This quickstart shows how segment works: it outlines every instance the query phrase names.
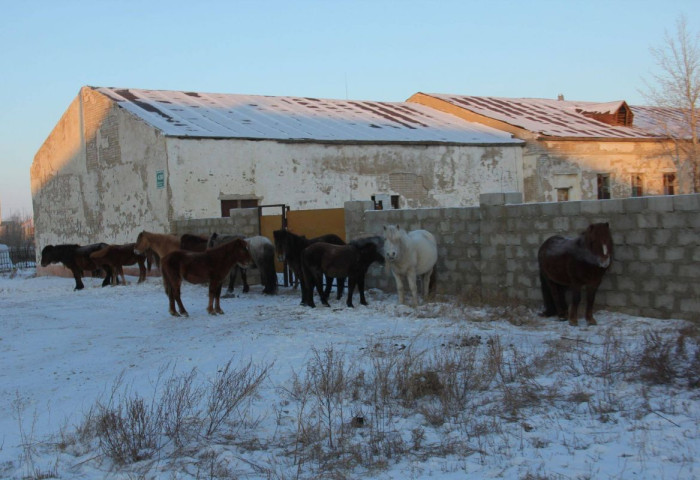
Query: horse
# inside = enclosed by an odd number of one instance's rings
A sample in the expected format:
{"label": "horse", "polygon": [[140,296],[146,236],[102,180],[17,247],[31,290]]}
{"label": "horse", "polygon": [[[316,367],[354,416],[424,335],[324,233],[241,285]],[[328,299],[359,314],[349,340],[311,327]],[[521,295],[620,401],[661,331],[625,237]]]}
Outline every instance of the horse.
{"label": "horse", "polygon": [[[346,243],[337,234],[327,234],[309,239],[302,235],[295,234],[286,229],[274,230],[273,235],[277,257],[280,262],[286,261],[293,272],[296,279],[300,280],[302,284],[302,300],[301,305],[305,304],[304,288],[305,288],[302,270],[301,256],[303,250],[314,243],[321,242],[337,245],[345,245]],[[344,289],[344,278],[337,278],[337,299],[341,299]],[[332,278],[328,278],[326,286],[326,298],[329,294],[332,287]]]}
{"label": "horse", "polygon": [[[82,246],[75,244],[48,245],[43,248],[41,254],[41,266],[45,267],[52,263],[61,263],[71,271],[75,280],[75,286],[74,290],[80,290],[84,288],[82,277],[85,270],[92,271],[95,277],[100,271],[100,267],[90,258],[90,254],[107,246],[107,243],[97,243],[89,245]],[[110,265],[105,265],[104,269],[106,274],[102,286],[104,287],[110,284],[112,273]]]}
{"label": "horse", "polygon": [[201,252],[206,250],[208,243],[209,237],[198,235],[186,233],[181,235],[180,240],[180,249],[184,250]]}
{"label": "horse", "polygon": [[[263,286],[263,294],[275,294],[277,291],[277,275],[274,260],[275,255],[273,243],[264,236],[253,236],[245,239],[248,244],[249,250],[253,260],[253,267],[258,268],[260,272],[261,282]],[[229,283],[225,298],[233,295],[234,288],[237,271],[240,270],[243,284],[243,292],[247,293],[250,289],[247,279],[247,269],[235,265],[231,270],[229,277]],[[208,248],[210,248],[243,236],[238,235],[220,235],[214,232],[210,237],[207,244]]]}
{"label": "horse", "polygon": [[384,225],[384,235],[385,239],[384,250],[387,266],[390,268],[396,282],[399,304],[404,304],[404,285],[402,277],[407,277],[413,300],[412,304],[414,309],[418,304],[417,277],[421,277],[423,289],[423,298],[427,297],[430,290],[434,288],[435,282],[435,267],[438,256],[437,244],[433,235],[426,230],[419,229],[408,232],[397,225]]}
{"label": "horse", "polygon": [[556,315],[563,321],[567,320],[566,289],[572,289],[572,302],[568,317],[569,325],[578,326],[578,306],[580,302],[582,288],[586,289],[586,310],[585,317],[588,325],[597,325],[592,313],[595,295],[605,273],[612,264],[613,254],[613,243],[608,222],[591,224],[578,237],[568,238],[558,235],[552,236],[545,240],[538,250],[538,258],[541,286],[545,309],[540,315],[544,317],[550,317]]}
{"label": "horse", "polygon": [[134,248],[134,252],[138,255],[147,254],[145,253],[149,250],[153,251],[161,260],[167,254],[180,249],[180,238],[174,235],[168,234],[153,233],[145,231],[141,231],[138,236]]}
{"label": "horse", "polygon": [[[246,242],[240,238],[216,247],[208,249],[203,252],[191,252],[183,250],[176,250],[164,256],[161,260],[161,269],[164,287],[169,300],[169,313],[173,316],[189,316],[181,300],[181,285],[183,280],[196,284],[209,283],[209,297],[207,312],[212,315],[224,313],[220,306],[220,297],[223,281],[235,263],[245,268],[253,262]],[[179,312],[174,308],[177,301]]]}
{"label": "horse", "polygon": [[365,275],[370,265],[375,261],[384,265],[384,258],[380,252],[382,242],[380,237],[376,236],[352,241],[346,245],[338,245],[322,242],[313,243],[302,251],[302,268],[303,274],[302,293],[303,303],[313,308],[315,304],[313,298],[314,286],[318,292],[323,305],[328,306],[328,291],[323,290],[323,274],[330,278],[348,278],[348,293],[346,303],[348,307],[353,308],[352,298],[356,284],[358,287],[361,305],[367,305],[364,292]]}
{"label": "horse", "polygon": [[121,245],[109,245],[90,254],[90,258],[98,265],[107,265],[111,267],[112,273],[111,284],[116,286],[119,282],[119,276],[121,276],[122,284],[126,285],[125,276],[123,270],[123,266],[138,264],[139,270],[139,276],[138,283],[142,283],[146,278],[146,255],[136,254],[134,251],[135,242]]}

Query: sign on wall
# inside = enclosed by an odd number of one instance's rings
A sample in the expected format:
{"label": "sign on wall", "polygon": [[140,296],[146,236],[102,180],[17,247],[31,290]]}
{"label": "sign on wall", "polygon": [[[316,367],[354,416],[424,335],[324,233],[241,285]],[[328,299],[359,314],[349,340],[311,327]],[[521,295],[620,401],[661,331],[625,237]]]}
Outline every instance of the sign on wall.
{"label": "sign on wall", "polygon": [[157,189],[163,189],[165,185],[165,177],[164,170],[157,170],[156,173],[156,185]]}

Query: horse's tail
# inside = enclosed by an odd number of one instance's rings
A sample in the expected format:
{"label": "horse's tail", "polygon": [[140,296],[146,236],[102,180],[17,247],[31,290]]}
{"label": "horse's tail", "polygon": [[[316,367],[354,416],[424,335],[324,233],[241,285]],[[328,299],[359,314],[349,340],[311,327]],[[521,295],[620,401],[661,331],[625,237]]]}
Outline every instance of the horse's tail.
{"label": "horse's tail", "polygon": [[553,293],[551,290],[548,280],[540,268],[540,280],[541,290],[545,307],[545,310],[540,314],[543,316],[551,316],[556,313],[556,308]]}
{"label": "horse's tail", "polygon": [[277,284],[277,274],[275,264],[275,250],[273,244],[263,244],[263,255],[261,261],[262,264],[258,266],[264,288],[262,293],[273,294],[277,292],[278,285]]}

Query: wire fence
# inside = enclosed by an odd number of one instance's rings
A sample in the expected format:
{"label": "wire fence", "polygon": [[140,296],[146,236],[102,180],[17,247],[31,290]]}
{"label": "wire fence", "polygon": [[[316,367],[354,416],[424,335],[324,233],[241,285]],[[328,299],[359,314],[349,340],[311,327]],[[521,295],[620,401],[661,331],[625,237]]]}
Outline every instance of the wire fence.
{"label": "wire fence", "polygon": [[36,265],[35,249],[33,245],[18,247],[10,247],[0,250],[0,272],[10,271],[16,268],[34,268]]}

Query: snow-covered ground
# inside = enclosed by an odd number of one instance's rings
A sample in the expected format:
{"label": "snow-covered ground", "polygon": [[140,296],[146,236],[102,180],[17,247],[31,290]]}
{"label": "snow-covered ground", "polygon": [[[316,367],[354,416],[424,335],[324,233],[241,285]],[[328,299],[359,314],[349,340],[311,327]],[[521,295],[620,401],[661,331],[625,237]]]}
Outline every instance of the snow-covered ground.
{"label": "snow-covered ground", "polygon": [[[500,371],[486,391],[469,391],[464,405],[471,410],[434,419],[438,402],[429,396],[380,408],[364,393],[330,409],[335,424],[362,415],[367,423],[346,438],[370,445],[380,431],[396,448],[372,452],[373,468],[359,464],[341,473],[347,478],[579,478],[700,478],[700,389],[683,376],[663,385],[643,381],[634,373],[637,356],[652,339],[685,340],[684,347],[671,350],[678,372],[693,361],[697,341],[688,322],[635,317],[609,312],[597,312],[598,327],[576,327],[543,318],[524,308],[473,308],[446,297],[415,309],[397,304],[395,295],[371,289],[367,305],[349,309],[343,301],[331,300],[332,308],[309,309],[299,305],[298,291],[282,287],[278,295],[265,297],[255,285],[249,293],[221,301],[225,316],[206,315],[206,287],[185,284],[182,297],[191,317],[171,318],[160,278],[150,276],[145,283],[112,287],[100,288],[100,279],[85,278],[86,289],[74,292],[72,278],[38,277],[25,270],[14,276],[0,275],[0,478],[33,478],[52,476],[63,479],[136,478],[342,478],[337,469],[324,473],[324,463],[287,438],[299,438],[300,415],[315,416],[314,407],[306,411],[293,394],[293,379],[303,378],[310,365],[331,350],[369,377],[373,364],[411,352],[426,360],[478,348],[486,359],[497,344],[507,360],[500,368],[521,369],[560,354],[561,368],[545,367],[524,384]],[[234,365],[269,366],[269,373],[245,413],[246,422],[235,435],[247,441],[222,442],[220,437],[209,440],[209,451],[177,453],[168,445],[147,461],[116,467],[94,441],[91,448],[65,444],[97,402],[108,402],[118,378],[123,389],[153,399],[164,376],[196,370],[200,382],[207,383],[232,359]],[[542,396],[517,407],[494,408],[488,395],[508,391]],[[205,458],[214,459],[209,470],[202,467]],[[621,361],[633,363],[625,368],[615,369]],[[327,439],[318,443],[332,452]],[[383,351],[381,358],[368,352]]]}

